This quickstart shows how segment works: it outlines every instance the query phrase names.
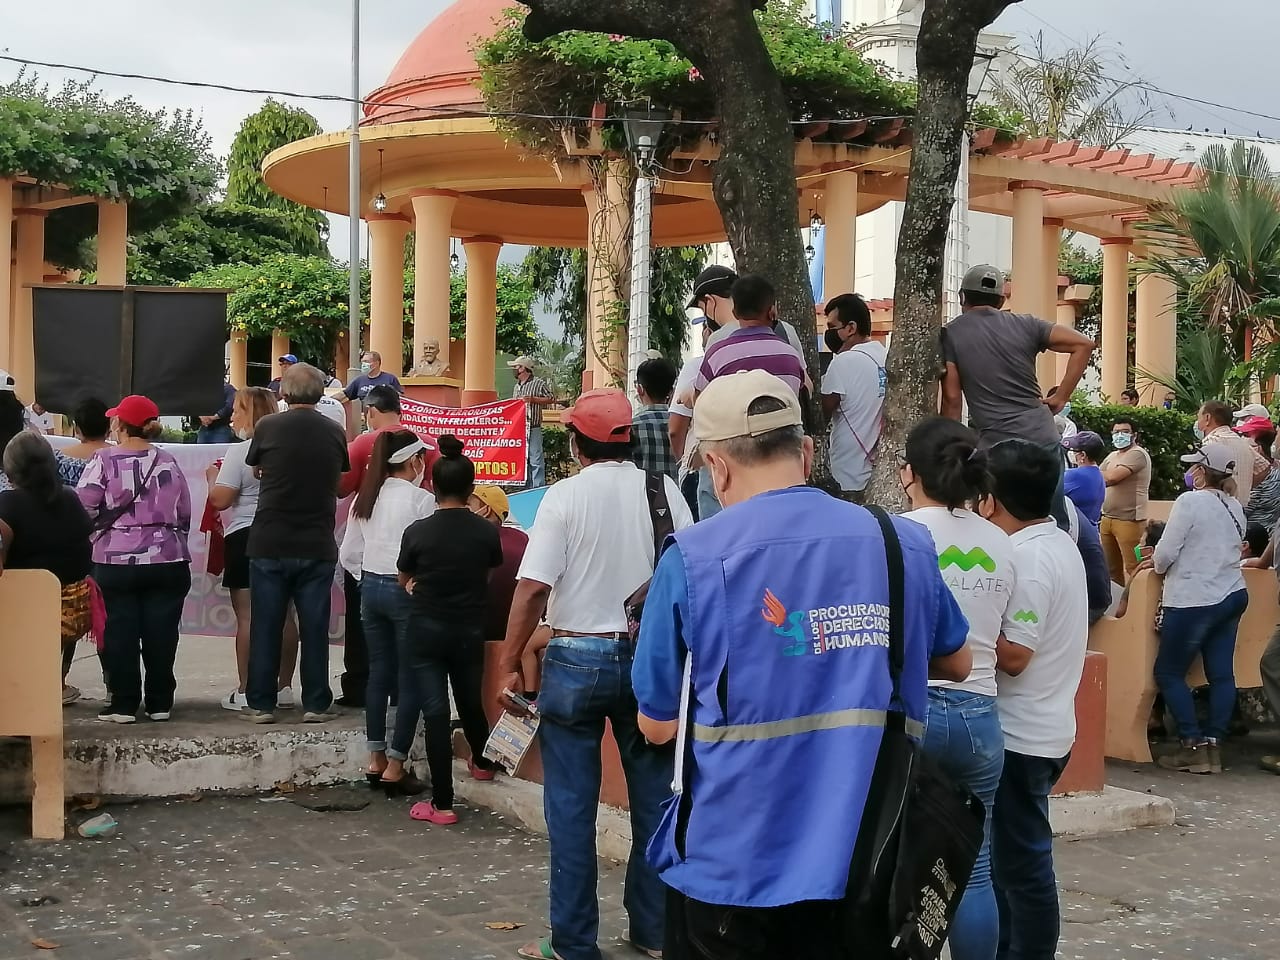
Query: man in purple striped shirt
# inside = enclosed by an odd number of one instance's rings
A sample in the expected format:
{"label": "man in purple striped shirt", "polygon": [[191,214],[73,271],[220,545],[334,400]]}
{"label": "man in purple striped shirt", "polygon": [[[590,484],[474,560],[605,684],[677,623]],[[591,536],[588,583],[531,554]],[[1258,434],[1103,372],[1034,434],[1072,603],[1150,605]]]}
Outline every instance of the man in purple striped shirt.
{"label": "man in purple striped shirt", "polygon": [[773,330],[777,315],[775,290],[769,281],[757,274],[738,277],[731,289],[734,313],[739,322],[739,327],[707,350],[694,386],[696,392],[704,391],[710,382],[718,377],[748,370],[761,369],[779,378],[798,394],[805,378],[804,363],[799,354],[786,338]]}

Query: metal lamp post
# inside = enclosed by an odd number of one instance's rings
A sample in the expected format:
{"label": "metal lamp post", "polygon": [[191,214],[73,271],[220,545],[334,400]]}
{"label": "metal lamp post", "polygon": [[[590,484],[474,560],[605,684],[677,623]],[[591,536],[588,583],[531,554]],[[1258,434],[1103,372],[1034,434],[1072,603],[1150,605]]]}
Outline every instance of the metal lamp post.
{"label": "metal lamp post", "polygon": [[649,351],[649,332],[651,269],[650,262],[652,215],[653,166],[659,141],[670,114],[665,110],[626,111],[623,117],[623,127],[629,148],[636,158],[638,173],[634,191],[628,332],[627,391],[633,402],[637,402],[636,383],[637,371]]}
{"label": "metal lamp post", "polygon": [[348,327],[349,349],[349,366],[346,382],[351,383],[360,373],[361,342],[360,263],[359,234],[361,220],[360,183],[360,153],[359,126],[361,110],[361,92],[359,70],[360,0],[352,0],[351,71],[352,92],[349,167],[349,320]]}

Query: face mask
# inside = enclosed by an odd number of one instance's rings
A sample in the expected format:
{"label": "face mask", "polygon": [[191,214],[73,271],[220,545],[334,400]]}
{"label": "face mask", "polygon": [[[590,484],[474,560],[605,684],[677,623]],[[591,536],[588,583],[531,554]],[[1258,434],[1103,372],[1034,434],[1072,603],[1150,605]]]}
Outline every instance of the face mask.
{"label": "face mask", "polygon": [[235,432],[238,439],[242,441],[249,439],[250,434],[247,428],[238,428]]}
{"label": "face mask", "polygon": [[360,366],[361,372],[366,375],[370,373],[372,368],[371,364],[366,362],[362,362]]}
{"label": "face mask", "polygon": [[1194,435],[1198,441],[1203,441],[1205,434],[1198,421],[1193,428]]}
{"label": "face mask", "polygon": [[1188,470],[1184,475],[1184,481],[1187,489],[1192,490],[1196,489],[1194,470]]}
{"label": "face mask", "polygon": [[1112,438],[1112,444],[1118,450],[1126,449],[1132,445],[1133,437],[1132,433],[1113,433]]}
{"label": "face mask", "polygon": [[425,467],[419,466],[415,471],[413,476],[412,483],[415,487],[421,487],[423,481],[425,477]]}
{"label": "face mask", "polygon": [[1063,407],[1060,414],[1061,416],[1066,417],[1070,415],[1071,409],[1071,403],[1067,402]]}
{"label": "face mask", "polygon": [[844,344],[839,332],[837,329],[827,329],[824,334],[824,341],[829,350],[833,353],[839,353]]}

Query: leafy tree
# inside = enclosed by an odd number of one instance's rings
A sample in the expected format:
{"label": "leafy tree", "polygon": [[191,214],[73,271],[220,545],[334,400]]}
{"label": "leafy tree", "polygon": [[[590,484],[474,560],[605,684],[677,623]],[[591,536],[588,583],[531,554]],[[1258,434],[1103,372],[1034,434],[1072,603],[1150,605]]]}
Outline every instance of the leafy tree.
{"label": "leafy tree", "polygon": [[1177,336],[1176,373],[1171,377],[1138,368],[1138,375],[1161,385],[1174,395],[1174,408],[1185,414],[1194,414],[1208,400],[1224,400],[1233,404],[1245,402],[1248,383],[1247,374],[1243,376],[1239,359],[1232,344],[1220,329],[1200,327],[1179,329]]}
{"label": "leafy tree", "polygon": [[325,255],[325,242],[321,236],[321,228],[328,222],[324,214],[282,197],[266,185],[261,172],[263,159],[273,150],[295,141],[319,134],[321,130],[318,121],[305,110],[288,106],[269,97],[262,107],[243,121],[233,141],[227,163],[227,179],[226,198],[228,202],[282,212],[291,226],[294,252],[304,255]]}
{"label": "leafy tree", "polygon": [[[504,263],[498,269],[496,305],[497,309],[496,332],[496,351],[517,355],[531,352],[537,344],[538,330],[532,315],[532,306],[535,296],[531,283],[519,268]],[[450,298],[450,337],[462,340],[465,336],[466,294],[466,271],[456,271],[451,275]],[[405,307],[411,311],[412,301],[407,299]]]}
{"label": "leafy tree", "polygon": [[[192,111],[148,111],[129,97],[111,101],[93,87],[93,81],[69,82],[55,92],[36,76],[23,73],[10,84],[0,85],[0,178],[22,174],[48,185],[62,185],[79,194],[129,201],[131,226],[141,231],[179,216],[210,196],[222,171],[212,152],[210,137]],[[95,259],[90,241],[97,231],[97,209],[87,204],[53,210],[46,233],[46,257],[59,266],[81,269],[92,265]]]}
{"label": "leafy tree", "polygon": [[1129,72],[1130,80],[1115,80],[1112,75],[1128,68],[1121,53],[1105,45],[1100,36],[1091,37],[1081,45],[1071,47],[1056,55],[1048,54],[1042,32],[1036,35],[1031,55],[1020,58],[995,86],[995,104],[1023,117],[1022,131],[1027,135],[1063,141],[1078,140],[1090,145],[1112,147],[1151,119],[1153,114],[1145,81]]}

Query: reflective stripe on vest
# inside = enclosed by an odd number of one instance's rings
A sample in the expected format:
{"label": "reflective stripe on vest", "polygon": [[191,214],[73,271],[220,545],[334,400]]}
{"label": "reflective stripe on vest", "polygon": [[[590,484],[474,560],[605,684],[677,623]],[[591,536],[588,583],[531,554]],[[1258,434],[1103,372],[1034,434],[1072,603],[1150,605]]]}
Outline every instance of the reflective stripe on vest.
{"label": "reflective stripe on vest", "polygon": [[[884,727],[887,712],[873,709],[847,709],[781,720],[716,726],[694,723],[692,736],[696,741],[709,743],[758,741],[775,739],[801,734],[854,727]],[[905,728],[908,735],[918,738],[923,737],[925,730],[924,724],[906,717]]]}

